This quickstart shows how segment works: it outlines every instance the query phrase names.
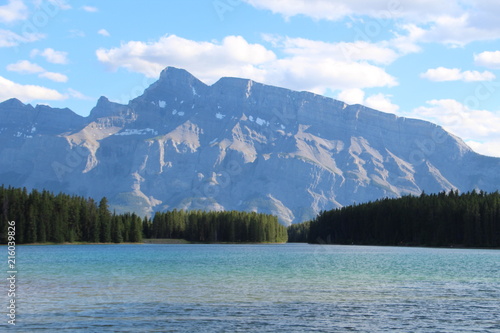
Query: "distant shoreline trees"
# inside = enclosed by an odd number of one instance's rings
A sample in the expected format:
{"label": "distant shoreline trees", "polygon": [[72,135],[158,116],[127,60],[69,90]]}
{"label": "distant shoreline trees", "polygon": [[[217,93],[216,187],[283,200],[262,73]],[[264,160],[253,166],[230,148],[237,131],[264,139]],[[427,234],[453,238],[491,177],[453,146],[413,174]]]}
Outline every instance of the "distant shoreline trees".
{"label": "distant shoreline trees", "polygon": [[457,246],[462,247],[485,247],[496,248],[500,247],[500,195],[498,191],[493,193],[478,192],[474,191],[461,194],[456,191],[428,195],[424,193],[419,196],[406,196],[396,199],[383,199],[372,202],[322,212],[311,222],[301,225],[292,225],[288,230],[290,241],[329,244],[384,245],[426,246],[439,247]]}
{"label": "distant shoreline trees", "polygon": [[283,243],[287,241],[287,229],[279,223],[277,217],[271,215],[233,211],[227,212],[179,211],[157,212],[152,219],[140,217],[134,213],[116,214],[109,211],[108,201],[104,196],[97,205],[94,199],[68,195],[60,193],[56,195],[50,192],[24,189],[0,186],[0,244],[7,244],[8,221],[16,221],[16,244],[43,243],[72,243],[76,242],[103,243],[142,242],[144,238],[174,238],[197,242],[220,242]]}
{"label": "distant shoreline trees", "polygon": [[144,233],[149,238],[177,238],[195,242],[223,242],[236,243],[240,242],[253,243],[283,243],[287,241],[287,228],[279,223],[276,216],[265,214],[260,214],[253,212],[227,211],[217,212],[172,210],[168,212],[156,212],[151,222],[145,225]]}

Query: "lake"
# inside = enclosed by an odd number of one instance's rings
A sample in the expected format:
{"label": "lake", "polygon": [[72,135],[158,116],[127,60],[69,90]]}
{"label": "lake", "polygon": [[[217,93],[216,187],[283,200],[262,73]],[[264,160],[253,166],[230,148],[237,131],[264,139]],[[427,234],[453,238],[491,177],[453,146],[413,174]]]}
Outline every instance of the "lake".
{"label": "lake", "polygon": [[[273,332],[500,332],[500,251],[494,250],[345,246],[294,244],[277,245],[93,245],[17,246],[17,303],[16,332]],[[6,328],[7,320],[5,315],[0,327]],[[6,290],[2,295],[6,309]],[[6,258],[7,247],[1,246]]]}

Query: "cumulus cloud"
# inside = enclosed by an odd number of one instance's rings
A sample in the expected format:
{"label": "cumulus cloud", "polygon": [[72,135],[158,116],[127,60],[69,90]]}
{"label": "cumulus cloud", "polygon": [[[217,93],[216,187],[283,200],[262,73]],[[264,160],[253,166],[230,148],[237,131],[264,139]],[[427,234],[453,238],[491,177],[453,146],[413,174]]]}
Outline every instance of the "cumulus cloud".
{"label": "cumulus cloud", "polygon": [[407,33],[405,34],[395,32],[395,37],[390,41],[393,48],[403,55],[414,53],[421,52],[421,48],[418,44],[422,39],[425,34],[425,30],[413,24],[403,24],[398,27],[403,31]]}
{"label": "cumulus cloud", "polygon": [[17,21],[26,19],[28,14],[28,10],[26,6],[22,0],[10,0],[6,5],[0,6],[0,23],[11,23]]}
{"label": "cumulus cloud", "polygon": [[31,74],[43,72],[45,71],[42,67],[36,64],[30,62],[26,60],[21,60],[17,62],[12,64],[7,65],[6,69],[9,71],[17,72],[23,74]]}
{"label": "cumulus cloud", "polygon": [[64,83],[68,81],[68,77],[65,75],[60,73],[50,72],[44,72],[39,75],[39,77],[47,78],[48,79],[57,82]]}
{"label": "cumulus cloud", "polygon": [[397,52],[388,46],[387,43],[371,43],[363,41],[332,43],[321,41],[311,40],[303,38],[293,38],[269,35],[264,35],[264,40],[272,43],[274,47],[278,47],[283,49],[288,54],[296,56],[306,56],[310,58],[333,58],[342,61],[368,61],[380,64],[389,64],[396,60],[399,56]]}
{"label": "cumulus cloud", "polygon": [[105,29],[101,29],[98,31],[98,35],[99,34],[106,37],[110,37],[110,33]]}
{"label": "cumulus cloud", "polygon": [[24,85],[16,83],[5,78],[0,75],[0,100],[6,100],[12,98],[17,98],[25,103],[29,102],[33,100],[63,100],[68,97],[64,95],[55,90],[39,86],[33,85]]}
{"label": "cumulus cloud", "polygon": [[242,36],[227,36],[221,43],[211,42],[199,42],[186,39],[173,35],[161,37],[157,42],[149,42],[131,41],[116,48],[108,49],[100,49],[96,51],[97,58],[111,70],[115,70],[121,67],[134,72],[142,73],[149,77],[157,77],[163,68],[170,66],[186,68],[203,80],[212,82],[223,76],[239,76],[257,78],[262,78],[263,71],[259,66],[276,58],[275,54],[261,45],[248,43]]}
{"label": "cumulus cloud", "polygon": [[262,0],[242,0],[245,2],[259,9],[269,10],[282,15],[287,19],[298,15],[304,15],[318,20],[322,19],[335,21],[346,17],[355,16],[368,16],[381,19],[402,18],[411,18],[415,20],[431,20],[443,12],[453,13],[458,12],[460,8],[458,4],[453,1],[441,2],[426,0],[407,2],[402,3],[398,1],[376,0],[276,0],[272,1]]}
{"label": "cumulus cloud", "polygon": [[[287,19],[299,15],[307,16],[317,20],[326,20],[337,21],[348,18],[354,29],[361,32],[360,40],[366,39],[375,40],[379,38],[383,32],[388,30],[387,22],[392,21],[397,23],[403,31],[409,27],[420,30],[417,42],[438,42],[454,47],[460,47],[475,41],[491,40],[500,38],[500,27],[497,19],[500,14],[500,8],[495,1],[462,1],[458,0],[448,1],[435,1],[427,0],[411,1],[363,0],[279,0],[272,1],[264,0],[242,0],[258,9],[268,10],[281,15]],[[415,49],[415,45],[411,43],[406,45]]]}
{"label": "cumulus cloud", "polygon": [[398,105],[392,103],[390,99],[391,96],[380,93],[371,95],[365,99],[365,93],[363,90],[354,88],[356,89],[349,89],[343,90],[337,95],[337,99],[351,105],[354,104],[360,104],[381,111],[391,113],[396,113],[399,109]]}
{"label": "cumulus cloud", "polygon": [[350,105],[359,104],[363,104],[364,102],[364,98],[365,94],[363,90],[361,89],[353,88],[355,89],[346,89],[339,92],[336,98],[341,101],[345,102],[345,103]]}
{"label": "cumulus cloud", "polygon": [[328,89],[333,90],[375,87],[394,86],[398,84],[396,79],[387,73],[382,68],[363,62],[347,62],[337,61],[333,59],[313,59],[306,57],[293,57],[279,60],[272,64],[264,82],[297,90],[306,90],[318,93],[323,93]]}
{"label": "cumulus cloud", "polygon": [[500,139],[497,138],[492,140],[484,141],[466,140],[466,143],[475,151],[483,155],[489,156],[500,157]]}
{"label": "cumulus cloud", "polygon": [[390,97],[392,96],[379,93],[370,96],[366,99],[364,104],[368,107],[381,111],[391,113],[395,113],[399,110],[399,106],[397,105],[392,103],[390,99]]}
{"label": "cumulus cloud", "polygon": [[32,63],[26,60],[21,60],[15,63],[9,64],[6,68],[6,70],[16,72],[22,74],[39,74],[38,76],[42,78],[46,78],[53,81],[58,82],[68,82],[68,76],[59,73],[49,72],[42,67],[37,64]]}
{"label": "cumulus cloud", "polygon": [[475,55],[474,56],[474,60],[476,65],[482,66],[493,69],[500,69],[500,51],[486,51],[479,54]]}
{"label": "cumulus cloud", "polygon": [[[479,22],[475,18],[478,14],[471,14],[465,11],[462,15],[458,16],[443,15],[430,24],[429,28],[423,30],[424,32],[419,40],[422,42],[438,42],[453,47],[463,47],[471,42],[493,40],[500,38],[500,26],[497,24],[485,24],[485,22]],[[481,13],[484,15],[499,15],[498,10],[496,14],[490,13]]]}
{"label": "cumulus cloud", "polygon": [[[345,57],[340,46],[300,39],[289,39],[279,42],[278,48],[282,48],[286,56],[278,58],[274,52],[259,44],[250,44],[241,36],[228,36],[221,42],[198,42],[171,35],[162,37],[156,42],[131,41],[118,47],[110,49],[100,49],[96,51],[97,58],[111,70],[122,68],[135,72],[142,73],[148,77],[157,77],[163,68],[170,66],[185,68],[202,80],[209,84],[214,82],[222,76],[232,76],[248,78],[261,82],[299,90],[306,90],[322,94],[327,90],[390,86],[394,86],[398,84],[396,79],[390,75],[382,68],[365,61],[369,57],[375,62],[385,61],[393,56],[388,51],[385,55],[383,48],[372,45],[368,46],[381,51],[378,56],[351,53],[350,59]],[[311,50],[311,45],[320,47],[317,51]],[[337,53],[329,54],[334,49]]]}
{"label": "cumulus cloud", "polygon": [[39,55],[45,58],[48,62],[56,64],[67,64],[69,63],[68,58],[68,53],[66,52],[61,51],[57,51],[51,48],[47,48],[42,51],[37,49],[32,50],[31,53],[31,57],[35,57]]}
{"label": "cumulus cloud", "polygon": [[462,81],[467,82],[488,81],[493,81],[496,77],[494,74],[488,71],[481,72],[475,71],[463,71],[457,68],[451,68],[439,67],[434,69],[430,69],[420,75],[420,77],[433,81],[439,82],[448,81]]}
{"label": "cumulus cloud", "polygon": [[442,126],[447,130],[463,139],[471,145],[477,152],[488,155],[500,156],[500,150],[495,150],[500,142],[500,112],[472,109],[461,103],[452,99],[428,100],[425,106],[418,107],[411,112],[409,116],[434,122]]}

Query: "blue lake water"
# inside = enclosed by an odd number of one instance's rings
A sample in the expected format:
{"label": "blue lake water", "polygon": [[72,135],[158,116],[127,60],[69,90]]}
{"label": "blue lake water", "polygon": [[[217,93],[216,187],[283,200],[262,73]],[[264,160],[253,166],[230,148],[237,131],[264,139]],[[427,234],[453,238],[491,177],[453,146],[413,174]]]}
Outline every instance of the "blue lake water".
{"label": "blue lake water", "polygon": [[500,250],[433,249],[419,248],[338,246],[287,244],[283,245],[101,245],[19,246],[16,255],[18,272],[17,289],[17,326],[7,328],[5,315],[0,327],[19,332],[291,332],[500,332]]}

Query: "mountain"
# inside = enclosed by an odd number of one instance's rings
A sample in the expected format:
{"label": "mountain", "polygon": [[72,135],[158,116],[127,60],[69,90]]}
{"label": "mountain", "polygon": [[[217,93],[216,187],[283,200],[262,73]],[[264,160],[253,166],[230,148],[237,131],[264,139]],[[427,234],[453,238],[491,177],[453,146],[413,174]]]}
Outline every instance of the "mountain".
{"label": "mountain", "polygon": [[430,122],[399,117],[358,105],[348,105],[340,101],[306,92],[298,92],[237,78],[223,78],[209,87],[184,70],[168,67],[161,74],[159,80],[146,89],[144,94],[124,105],[114,103],[102,96],[87,117],[80,117],[68,109],[55,109],[40,105],[33,107],[14,99],[0,103],[0,183],[20,187],[45,189],[98,198],[106,196],[116,212],[133,211],[141,215],[172,209],[245,210],[276,214],[284,225],[310,219],[322,210],[388,197],[453,190],[466,191],[477,189],[495,192],[500,186],[500,159],[480,155],[472,151],[463,141]]}

